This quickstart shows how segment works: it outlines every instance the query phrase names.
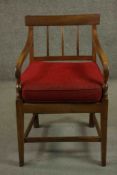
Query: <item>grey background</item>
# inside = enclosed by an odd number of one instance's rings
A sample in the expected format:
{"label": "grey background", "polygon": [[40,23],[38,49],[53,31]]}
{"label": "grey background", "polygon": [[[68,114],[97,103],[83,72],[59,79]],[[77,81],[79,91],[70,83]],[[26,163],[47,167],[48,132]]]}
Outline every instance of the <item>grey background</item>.
{"label": "grey background", "polygon": [[[116,78],[117,72],[117,34],[116,30],[117,26],[117,0],[61,0],[0,0],[0,80],[14,80],[14,71],[16,60],[20,52],[24,45],[26,38],[27,29],[24,24],[24,15],[55,15],[72,14],[95,13],[101,13],[101,24],[98,28],[100,38],[102,45],[106,52],[109,58],[110,62],[110,66],[111,78]],[[65,52],[69,54],[75,53],[74,49],[70,46],[75,46],[74,40],[71,37],[75,38],[73,33],[74,28],[72,31],[66,29],[66,41],[68,40],[70,41],[69,45],[68,42],[65,47]],[[81,45],[85,44],[83,52],[86,53],[90,45],[85,43],[89,40],[85,38],[87,33],[86,31],[85,33],[83,28],[83,32]],[[51,51],[54,46],[55,52],[50,54],[57,54],[59,55],[58,51],[56,53],[56,49],[59,48],[59,42],[60,44],[59,38],[52,46],[50,45]],[[42,46],[45,41],[43,39],[41,47],[41,52],[43,56],[45,50]],[[55,42],[53,36],[51,36],[49,41]],[[53,28],[51,32],[53,35]],[[56,35],[57,29],[55,33]]]}

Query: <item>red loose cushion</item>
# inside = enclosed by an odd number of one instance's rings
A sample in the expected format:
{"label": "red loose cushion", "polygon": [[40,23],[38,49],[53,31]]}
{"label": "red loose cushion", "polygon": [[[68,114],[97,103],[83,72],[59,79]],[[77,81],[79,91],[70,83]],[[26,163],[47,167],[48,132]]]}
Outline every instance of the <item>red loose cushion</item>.
{"label": "red loose cushion", "polygon": [[67,62],[55,62],[33,61],[22,74],[21,78],[22,88],[22,96],[25,102],[36,102],[34,103],[41,102],[90,102],[99,102],[101,99],[102,95],[102,91],[103,77],[97,64],[93,62],[79,62],[75,63]]}

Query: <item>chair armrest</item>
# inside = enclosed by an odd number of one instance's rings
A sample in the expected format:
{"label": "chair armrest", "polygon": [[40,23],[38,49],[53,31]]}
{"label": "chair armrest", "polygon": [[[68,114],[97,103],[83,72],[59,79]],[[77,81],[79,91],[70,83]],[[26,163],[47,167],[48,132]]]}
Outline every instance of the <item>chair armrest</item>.
{"label": "chair armrest", "polygon": [[109,74],[109,63],[108,58],[101,46],[99,41],[98,36],[96,29],[95,28],[94,34],[93,41],[96,52],[97,53],[99,57],[103,67],[104,79],[104,84],[106,85],[108,80]]}
{"label": "chair armrest", "polygon": [[20,79],[21,69],[24,62],[29,52],[31,47],[32,47],[32,34],[29,30],[28,32],[28,35],[27,40],[23,49],[21,52],[21,53],[17,61],[15,71],[15,76],[19,85],[20,82]]}

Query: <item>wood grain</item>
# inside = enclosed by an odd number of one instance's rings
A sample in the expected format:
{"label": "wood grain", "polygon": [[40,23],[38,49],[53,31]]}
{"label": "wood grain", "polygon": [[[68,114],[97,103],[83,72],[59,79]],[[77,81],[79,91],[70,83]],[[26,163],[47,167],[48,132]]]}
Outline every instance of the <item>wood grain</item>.
{"label": "wood grain", "polygon": [[79,56],[79,26],[77,26],[77,41],[76,45],[77,49],[77,56]]}
{"label": "wood grain", "polygon": [[86,113],[93,112],[91,113],[96,112],[101,112],[102,108],[101,103],[90,103],[92,104],[84,103],[58,103],[47,102],[43,103],[24,103],[23,107],[23,111],[26,113],[33,113],[34,110],[36,114],[37,113],[50,114],[59,113],[59,114],[62,113]]}
{"label": "wood grain", "polygon": [[95,30],[93,32],[94,34],[93,41],[95,48],[96,52],[98,55],[103,66],[104,78],[105,85],[107,83],[109,75],[109,63],[108,58],[106,54],[102,48],[98,38],[98,36],[96,28],[92,29]]}
{"label": "wood grain", "polygon": [[92,60],[92,56],[71,56],[67,55],[69,56],[46,56],[40,57],[42,56],[38,57],[34,57],[34,60],[41,61],[66,61],[64,60],[69,61],[79,61],[77,60],[82,61],[87,61],[85,60],[90,61]]}
{"label": "wood grain", "polygon": [[32,43],[30,49],[30,62],[33,61],[34,53],[34,40],[33,27],[31,26],[29,26],[29,30],[30,38],[30,42]]}
{"label": "wood grain", "polygon": [[92,53],[93,61],[97,62],[96,61],[96,52],[94,40],[95,35],[96,25],[92,25]]}
{"label": "wood grain", "polygon": [[64,56],[64,28],[65,27],[61,26],[61,40],[62,52],[62,56]]}
{"label": "wood grain", "polygon": [[65,137],[29,137],[24,139],[25,142],[35,142],[33,143],[38,142],[100,142],[101,138],[98,136],[77,136],[67,137],[63,136]]}
{"label": "wood grain", "polygon": [[49,27],[47,25],[47,33],[46,31],[47,35],[47,56],[49,56]]}
{"label": "wood grain", "polygon": [[22,51],[21,52],[21,53],[17,60],[16,66],[16,70],[15,75],[18,80],[20,78],[21,68],[26,58],[26,56],[30,53],[30,49],[32,48],[33,41],[32,43],[32,33],[29,27],[28,31],[28,35],[26,43]]}
{"label": "wood grain", "polygon": [[25,19],[25,24],[28,26],[52,26],[69,25],[91,25],[95,24],[96,25],[100,23],[100,15],[98,14],[84,14],[82,15],[69,15],[53,16],[26,16]]}

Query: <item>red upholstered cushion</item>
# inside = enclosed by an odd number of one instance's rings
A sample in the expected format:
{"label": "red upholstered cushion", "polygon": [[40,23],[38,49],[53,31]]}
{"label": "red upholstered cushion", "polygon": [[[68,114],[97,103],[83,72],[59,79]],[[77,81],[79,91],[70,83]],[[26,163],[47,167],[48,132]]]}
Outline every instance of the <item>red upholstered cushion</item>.
{"label": "red upholstered cushion", "polygon": [[22,89],[22,96],[25,102],[46,102],[50,101],[55,102],[99,102],[102,96],[102,90],[103,78],[97,64],[93,62],[79,62],[75,63],[67,62],[51,62],[37,61],[33,61],[23,73],[21,77]]}

